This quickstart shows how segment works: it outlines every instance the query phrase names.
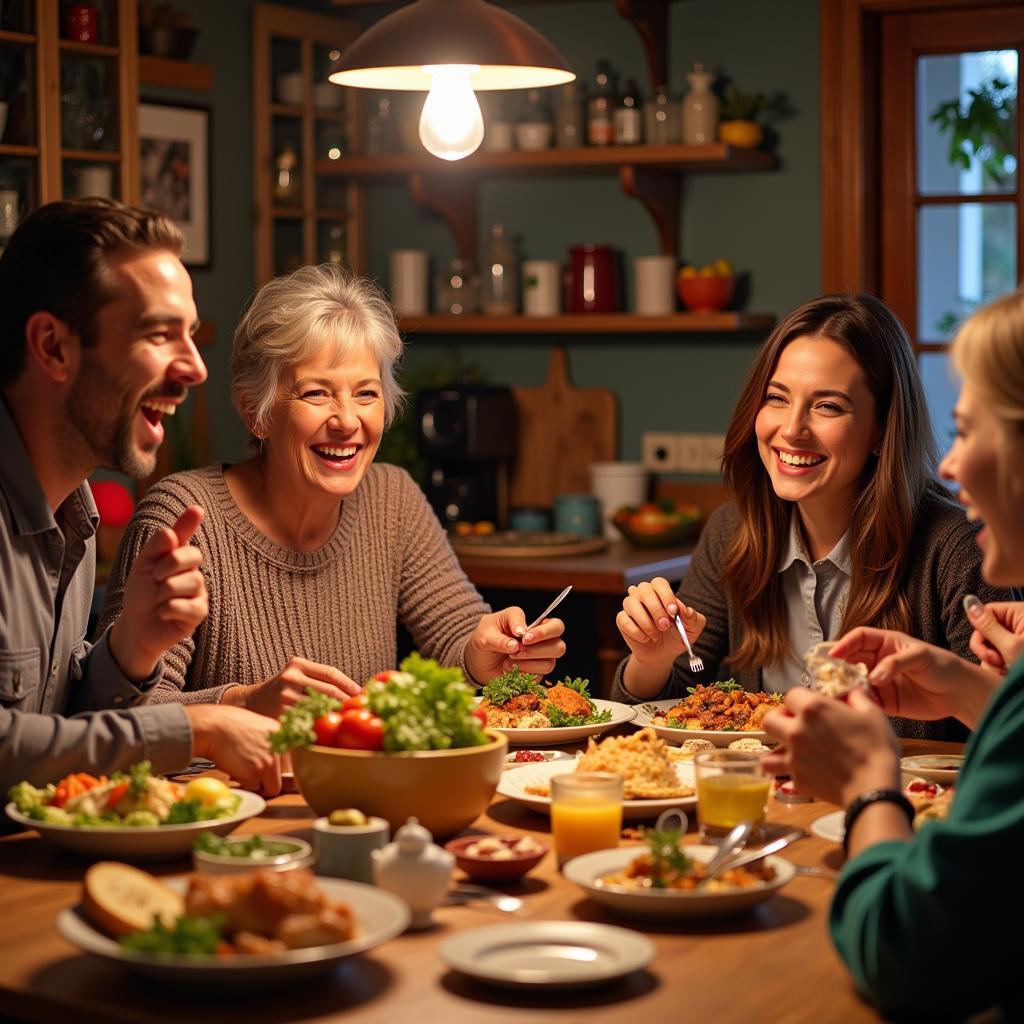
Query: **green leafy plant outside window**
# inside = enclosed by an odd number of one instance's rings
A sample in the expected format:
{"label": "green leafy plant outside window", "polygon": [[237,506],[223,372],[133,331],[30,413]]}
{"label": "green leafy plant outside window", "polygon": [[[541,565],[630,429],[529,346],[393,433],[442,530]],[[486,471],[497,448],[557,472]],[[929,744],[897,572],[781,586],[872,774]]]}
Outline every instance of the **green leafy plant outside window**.
{"label": "green leafy plant outside window", "polygon": [[939,104],[930,115],[930,120],[937,125],[940,132],[949,136],[949,164],[969,171],[974,159],[980,162],[984,176],[997,186],[1005,185],[1015,166],[1016,85],[998,76],[994,77],[967,91],[967,102],[962,105],[958,97]]}

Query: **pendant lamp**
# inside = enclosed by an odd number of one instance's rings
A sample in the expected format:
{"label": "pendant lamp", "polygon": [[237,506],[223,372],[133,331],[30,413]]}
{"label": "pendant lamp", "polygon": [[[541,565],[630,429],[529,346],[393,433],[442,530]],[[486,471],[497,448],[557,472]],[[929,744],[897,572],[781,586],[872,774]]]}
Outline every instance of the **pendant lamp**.
{"label": "pendant lamp", "polygon": [[542,35],[518,17],[483,0],[417,0],[382,19],[360,36],[334,63],[328,77],[335,84],[379,90],[428,91],[418,131],[426,149],[444,160],[458,160],[477,150],[483,137],[483,121],[475,91],[503,90],[546,87],[566,83],[576,78],[564,58]]}

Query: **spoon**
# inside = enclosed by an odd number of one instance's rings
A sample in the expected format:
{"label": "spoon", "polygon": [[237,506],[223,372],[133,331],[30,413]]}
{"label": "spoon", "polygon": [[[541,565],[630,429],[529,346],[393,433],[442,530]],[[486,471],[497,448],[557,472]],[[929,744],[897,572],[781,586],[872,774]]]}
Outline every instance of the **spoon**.
{"label": "spoon", "polygon": [[501,911],[509,913],[517,913],[523,908],[524,904],[520,898],[481,886],[462,883],[451,887],[444,901],[446,905],[459,905],[478,899],[485,900]]}
{"label": "spoon", "polygon": [[560,604],[573,588],[572,583],[562,591],[555,598],[541,614],[526,627],[524,634],[538,625]]}
{"label": "spoon", "polygon": [[753,821],[746,821],[738,824],[728,833],[722,841],[717,853],[707,864],[705,877],[701,880],[700,885],[704,885],[714,877],[731,858],[743,848],[754,826]]}
{"label": "spoon", "polygon": [[763,859],[769,855],[777,852],[796,840],[804,837],[805,833],[801,830],[796,830],[785,834],[755,850],[741,853],[727,865],[731,868],[740,867]]}

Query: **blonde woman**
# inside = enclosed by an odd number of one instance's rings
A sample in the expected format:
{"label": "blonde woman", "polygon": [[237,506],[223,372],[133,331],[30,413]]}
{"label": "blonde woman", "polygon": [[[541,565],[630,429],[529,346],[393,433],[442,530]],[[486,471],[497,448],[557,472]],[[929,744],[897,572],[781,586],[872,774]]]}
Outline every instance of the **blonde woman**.
{"label": "blonde woman", "polygon": [[[1024,842],[1024,663],[1019,646],[1020,605],[975,609],[973,620],[1002,660],[1010,659],[1005,680],[990,665],[979,666],[899,632],[857,628],[836,645],[837,655],[869,665],[869,692],[853,691],[847,703],[827,700],[803,689],[790,692],[783,708],[766,717],[765,728],[783,745],[764,759],[768,771],[792,774],[799,789],[847,807],[846,843],[850,858],[840,877],[831,911],[832,937],[858,985],[888,1019],[961,1019],[997,1005],[1005,1021],[1024,1019],[1017,948],[1002,929],[1024,912],[1024,888],[1013,880]],[[985,578],[1004,587],[1024,581],[1024,292],[1016,292],[980,310],[965,323],[952,346],[952,357],[964,381],[955,410],[956,438],[940,469],[955,483],[970,518],[985,524],[977,536]],[[910,810],[900,792],[899,749],[885,712],[932,718],[954,715],[973,732],[947,822],[931,822],[914,835]]]}

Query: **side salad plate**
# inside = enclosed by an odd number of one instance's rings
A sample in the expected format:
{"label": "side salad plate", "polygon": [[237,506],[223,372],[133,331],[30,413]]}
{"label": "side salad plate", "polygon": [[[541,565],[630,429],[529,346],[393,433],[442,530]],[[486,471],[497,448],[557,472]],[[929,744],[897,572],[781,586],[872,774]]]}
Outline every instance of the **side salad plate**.
{"label": "side salad plate", "polygon": [[662,738],[674,744],[681,744],[688,739],[701,739],[710,741],[717,747],[727,747],[734,741],[747,738],[765,742],[767,734],[760,730],[704,730],[673,727],[658,723],[655,719],[663,718],[666,712],[678,705],[676,698],[643,703],[637,706],[634,724],[639,727],[651,727]]}
{"label": "side salad plate", "polygon": [[195,838],[203,831],[225,836],[244,821],[261,813],[266,807],[265,801],[257,794],[238,790],[239,803],[235,812],[229,816],[180,824],[149,826],[96,826],[84,827],[40,821],[21,813],[12,801],[4,809],[10,819],[25,828],[36,830],[46,839],[68,850],[92,858],[115,858],[134,861],[156,860],[190,856]]}

